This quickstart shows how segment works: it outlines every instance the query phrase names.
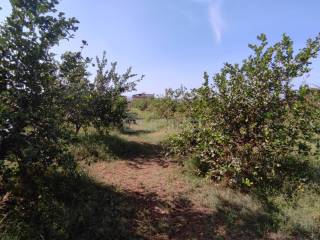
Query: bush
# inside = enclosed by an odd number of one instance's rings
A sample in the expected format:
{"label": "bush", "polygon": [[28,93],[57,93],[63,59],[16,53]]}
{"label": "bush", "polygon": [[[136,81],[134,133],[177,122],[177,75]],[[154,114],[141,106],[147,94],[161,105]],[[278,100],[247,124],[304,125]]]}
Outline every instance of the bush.
{"label": "bush", "polygon": [[131,103],[131,107],[134,108],[139,109],[137,110],[143,111],[147,110],[151,107],[150,106],[154,100],[155,99],[133,99]]}
{"label": "bush", "polygon": [[170,88],[166,89],[165,92],[164,96],[154,99],[151,103],[149,107],[149,110],[153,112],[160,118],[167,119],[165,120],[171,119],[182,120],[180,119],[184,117],[187,108],[186,101],[188,94],[185,87],[181,86],[180,88],[174,90]]}
{"label": "bush", "polygon": [[201,88],[194,90],[189,112],[190,122],[185,125],[181,133],[169,140],[169,148],[172,153],[183,155],[190,155],[200,160],[201,164],[198,164],[203,174],[215,179],[227,178],[229,183],[249,187],[253,185],[261,185],[273,183],[279,178],[286,176],[286,167],[292,159],[315,154],[314,145],[319,127],[319,109],[309,102],[310,89],[306,86],[301,86],[299,90],[292,89],[292,79],[302,76],[310,71],[311,59],[316,58],[320,47],[319,37],[308,41],[305,48],[294,54],[293,49],[293,43],[288,36],[284,35],[281,42],[268,47],[266,36],[262,34],[258,38],[261,44],[248,46],[255,52],[240,64],[225,64],[220,73],[216,74],[213,80],[213,84],[209,86],[209,76],[205,74],[205,82]]}

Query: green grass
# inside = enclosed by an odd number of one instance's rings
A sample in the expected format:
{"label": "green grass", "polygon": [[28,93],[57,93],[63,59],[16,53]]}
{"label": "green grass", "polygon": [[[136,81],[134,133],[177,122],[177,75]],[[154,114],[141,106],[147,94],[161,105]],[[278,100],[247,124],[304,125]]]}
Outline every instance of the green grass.
{"label": "green grass", "polygon": [[177,132],[179,127],[179,123],[177,123],[175,119],[160,119],[155,116],[152,112],[146,111],[141,111],[137,109],[131,110],[138,115],[137,124],[135,125],[131,125],[127,131],[120,135],[125,138],[130,139],[130,131],[136,132],[142,131],[144,134],[141,135],[131,139],[139,141],[142,141],[157,144],[166,139],[169,135],[173,135]]}
{"label": "green grass", "polygon": [[279,210],[278,214],[274,217],[279,221],[279,229],[284,232],[293,234],[298,236],[301,238],[320,239],[320,193],[314,190],[316,189],[311,186],[301,187],[295,194],[294,197],[288,199],[285,195],[280,195],[272,197],[272,201]]}
{"label": "green grass", "polygon": [[160,154],[161,150],[160,142],[166,139],[169,135],[174,134],[177,130],[177,125],[174,120],[157,119],[152,118],[152,113],[148,112],[143,112],[135,109],[134,111],[138,114],[137,124],[126,125],[122,131],[115,130],[111,131],[109,135],[105,136],[99,135],[97,131],[92,128],[88,129],[87,133],[84,132],[80,132],[78,137],[70,147],[70,150],[78,161],[85,161],[89,163],[101,161],[108,161],[132,159],[138,157],[146,157]]}
{"label": "green grass", "polygon": [[139,142],[132,140],[128,140],[131,138],[125,138],[121,136],[115,134],[111,134],[107,136],[102,136],[93,132],[92,134],[85,136],[81,136],[78,142],[71,146],[70,149],[73,154],[78,161],[84,161],[88,163],[103,161],[127,160],[132,159],[139,157],[146,157],[154,155],[159,153],[162,149],[157,145],[153,144],[144,142]]}

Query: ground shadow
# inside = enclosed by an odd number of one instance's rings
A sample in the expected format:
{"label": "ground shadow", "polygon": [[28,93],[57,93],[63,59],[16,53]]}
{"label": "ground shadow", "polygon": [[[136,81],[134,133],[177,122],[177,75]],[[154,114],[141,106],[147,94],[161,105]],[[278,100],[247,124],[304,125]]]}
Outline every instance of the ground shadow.
{"label": "ground shadow", "polygon": [[[218,199],[218,206],[216,210],[200,209],[195,207],[190,200],[182,196],[171,200],[163,199],[153,192],[141,193],[126,191],[118,191],[112,187],[100,184],[83,175],[69,177],[57,175],[47,177],[39,193],[42,197],[35,203],[28,205],[23,209],[14,207],[16,213],[9,215],[21,220],[19,224],[19,230],[24,229],[23,239],[62,239],[93,240],[104,239],[108,240],[127,239],[169,239],[181,240],[194,239],[202,240],[219,239],[267,239],[266,235],[271,225],[267,216],[259,212],[255,212],[224,199]],[[32,209],[29,213],[26,208]]]}
{"label": "ground shadow", "polygon": [[158,145],[144,142],[130,141],[115,135],[111,135],[89,134],[91,135],[83,136],[79,137],[77,144],[76,143],[77,147],[82,149],[83,160],[84,159],[91,157],[93,157],[99,161],[104,160],[105,156],[114,157],[114,159],[128,160],[141,159],[152,159],[161,158],[162,154],[162,147]]}
{"label": "ground shadow", "polygon": [[267,233],[271,228],[272,224],[266,214],[259,212],[255,212],[249,209],[223,199],[219,199],[218,208],[214,210],[196,208],[190,200],[182,196],[170,201],[161,200],[157,195],[153,193],[147,194],[136,194],[135,198],[136,204],[134,204],[139,213],[137,216],[138,220],[135,225],[136,232],[148,239],[174,239],[178,240],[193,239],[203,240],[218,239],[268,239]]}
{"label": "ground shadow", "polygon": [[217,209],[216,218],[218,222],[215,221],[216,225],[220,225],[223,231],[215,233],[225,238],[230,239],[268,239],[267,233],[272,231],[276,227],[269,214],[269,213],[261,209],[255,210],[250,209],[250,206],[242,205],[230,201],[220,197],[218,197],[219,205],[218,203]]}
{"label": "ground shadow", "polygon": [[149,130],[139,129],[125,128],[121,130],[121,133],[125,135],[136,136],[138,136],[152,133],[156,132],[153,130]]}
{"label": "ground shadow", "polygon": [[19,239],[36,240],[40,239],[97,240],[104,239],[108,240],[133,239],[144,239],[143,236],[139,236],[132,227],[132,222],[136,217],[136,209],[129,203],[132,202],[130,195],[118,192],[113,187],[100,184],[96,182],[84,175],[79,175],[65,176],[57,174],[40,179],[36,186],[40,199],[18,203],[17,201],[12,202],[8,208],[8,216],[11,216],[5,222],[9,229],[6,229],[7,234],[5,239]]}
{"label": "ground shadow", "polygon": [[120,158],[124,159],[141,158],[152,158],[159,157],[161,153],[161,148],[159,145],[142,142],[130,141],[114,135],[104,137],[100,138],[100,139],[111,152],[113,154]]}

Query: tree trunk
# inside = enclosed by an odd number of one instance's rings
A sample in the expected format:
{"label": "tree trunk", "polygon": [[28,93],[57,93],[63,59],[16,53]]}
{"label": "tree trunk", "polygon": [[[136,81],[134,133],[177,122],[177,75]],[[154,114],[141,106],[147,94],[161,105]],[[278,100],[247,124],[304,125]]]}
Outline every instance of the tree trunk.
{"label": "tree trunk", "polygon": [[76,135],[78,135],[80,128],[81,130],[81,125],[76,125],[75,131]]}

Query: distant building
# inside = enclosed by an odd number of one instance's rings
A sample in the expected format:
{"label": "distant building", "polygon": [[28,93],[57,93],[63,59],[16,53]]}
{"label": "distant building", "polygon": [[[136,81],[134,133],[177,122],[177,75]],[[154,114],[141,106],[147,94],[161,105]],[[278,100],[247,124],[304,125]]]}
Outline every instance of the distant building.
{"label": "distant building", "polygon": [[141,94],[135,94],[132,96],[132,100],[141,99],[152,99],[156,96],[153,94],[139,93]]}

